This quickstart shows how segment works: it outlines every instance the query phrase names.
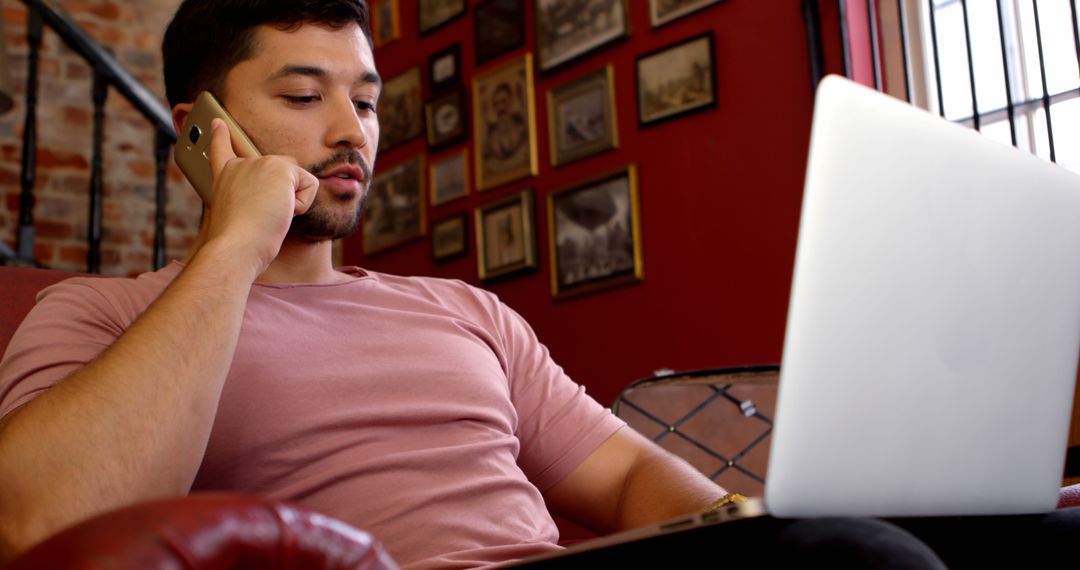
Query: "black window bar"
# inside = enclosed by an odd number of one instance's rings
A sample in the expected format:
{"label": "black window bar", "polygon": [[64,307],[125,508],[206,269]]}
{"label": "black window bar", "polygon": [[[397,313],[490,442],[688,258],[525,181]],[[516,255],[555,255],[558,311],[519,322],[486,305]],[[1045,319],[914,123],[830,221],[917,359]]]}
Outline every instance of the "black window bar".
{"label": "black window bar", "polygon": [[92,100],[94,105],[91,173],[89,193],[89,214],[87,272],[100,273],[104,186],[103,179],[102,143],[104,135],[104,109],[109,87],[116,88],[155,128],[154,155],[156,169],[153,268],[157,269],[165,265],[165,207],[167,199],[166,177],[169,148],[177,139],[168,108],[152,92],[121,66],[109,52],[94,40],[72,20],[54,0],[22,0],[28,9],[27,39],[29,50],[28,74],[26,86],[26,110],[20,182],[19,224],[16,242],[16,263],[41,265],[34,261],[34,241],[35,237],[33,211],[36,174],[38,68],[43,31],[46,25],[57,33],[62,41],[93,68]]}
{"label": "black window bar", "polygon": [[[1058,162],[1058,155],[1053,132],[1052,108],[1055,103],[1080,96],[1080,86],[1057,93],[1050,93],[1047,81],[1043,34],[1043,21],[1039,13],[1040,0],[1032,0],[1034,30],[1042,92],[1040,97],[1018,101],[1013,89],[1007,45],[1003,0],[996,0],[997,32],[1000,44],[1002,66],[1005,77],[1005,107],[993,109],[980,109],[974,63],[971,25],[967,0],[952,0],[960,6],[971,96],[971,115],[953,120],[979,130],[991,122],[1007,119],[1013,146],[1018,146],[1017,125],[1017,113],[1029,113],[1041,106],[1046,126],[1046,140],[1051,161]],[[821,9],[822,0],[803,0],[802,9],[808,35],[811,75],[814,85],[825,75],[825,60],[822,45]],[[932,71],[936,87],[937,112],[945,116],[945,96],[942,79],[937,12],[943,3],[933,0],[925,0]],[[880,36],[878,26],[880,11],[884,9],[877,0],[866,0],[869,45],[865,46],[870,54],[873,84],[880,91],[883,87],[881,79]],[[905,84],[905,97],[909,102],[913,100],[911,69],[909,65],[909,50],[912,46],[905,23],[909,14],[905,0],[897,0],[890,9],[896,11]],[[850,41],[851,35],[848,29],[849,0],[836,0],[835,5],[839,22],[840,42],[843,52],[843,74],[849,77],[853,75]],[[1080,67],[1080,38],[1076,0],[1069,0],[1072,36],[1077,62]]]}

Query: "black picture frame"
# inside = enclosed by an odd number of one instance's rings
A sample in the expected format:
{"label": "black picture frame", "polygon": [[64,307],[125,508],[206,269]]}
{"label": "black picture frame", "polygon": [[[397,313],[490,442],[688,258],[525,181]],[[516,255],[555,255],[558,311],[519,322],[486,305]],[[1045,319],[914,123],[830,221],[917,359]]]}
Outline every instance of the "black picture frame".
{"label": "black picture frame", "polygon": [[463,86],[457,89],[435,97],[425,105],[425,110],[427,133],[427,144],[432,150],[442,148],[467,139],[470,119],[469,112],[469,104],[467,92]]}
{"label": "black picture frame", "polygon": [[[716,107],[718,99],[717,91],[715,43],[714,34],[710,31],[659,48],[636,58],[636,91],[638,122],[640,127],[646,127],[697,112]],[[672,89],[680,89],[681,93],[671,93]]]}
{"label": "black picture frame", "polygon": [[443,263],[464,257],[468,253],[469,231],[469,215],[465,212],[461,212],[433,222],[430,230],[432,245],[432,259],[434,263]]}
{"label": "black picture frame", "polygon": [[474,31],[475,60],[478,65],[525,46],[525,25],[524,0],[487,0],[474,6]]}
{"label": "black picture frame", "polygon": [[418,32],[420,36],[424,36],[444,27],[466,14],[467,10],[467,0],[417,0],[417,14]]}
{"label": "black picture frame", "polygon": [[581,3],[570,0],[535,0],[536,52],[538,70],[545,72],[569,64],[612,44],[630,36],[630,14],[627,0],[595,0],[587,5],[588,16],[583,18]]}
{"label": "black picture frame", "polygon": [[432,95],[442,93],[461,82],[461,43],[455,43],[429,56],[427,69],[428,75],[428,82]]}

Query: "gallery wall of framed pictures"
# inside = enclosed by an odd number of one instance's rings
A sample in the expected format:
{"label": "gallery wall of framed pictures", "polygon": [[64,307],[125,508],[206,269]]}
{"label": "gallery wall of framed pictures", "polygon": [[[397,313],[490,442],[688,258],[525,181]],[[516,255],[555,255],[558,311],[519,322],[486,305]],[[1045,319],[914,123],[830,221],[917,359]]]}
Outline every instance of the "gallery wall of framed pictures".
{"label": "gallery wall of framed pictures", "polygon": [[[553,300],[644,280],[639,170],[651,166],[620,150],[620,136],[638,137],[644,128],[717,107],[716,46],[711,28],[670,41],[656,32],[674,21],[706,13],[718,0],[590,0],[372,0],[375,55],[385,80],[378,111],[381,132],[379,165],[364,224],[362,252],[378,261],[408,254],[417,238],[432,240],[430,265],[462,258],[467,250],[477,257],[474,279],[483,282],[523,277],[549,261]],[[491,249],[499,236],[521,248],[514,264],[490,259],[511,250]],[[472,220],[471,248],[452,246]],[[618,209],[582,213],[582,204],[616,204]],[[538,254],[537,231],[548,240],[546,256]],[[634,23],[647,15],[649,28],[635,29]],[[624,53],[616,61],[604,54],[617,49]],[[633,66],[625,64],[627,49],[633,51]],[[531,219],[510,219],[509,210]],[[492,235],[496,220],[504,232]],[[626,103],[630,90],[635,94],[632,106]],[[637,114],[627,135],[628,117]],[[512,240],[529,240],[528,248]],[[422,218],[429,227],[415,227]]]}
{"label": "gallery wall of framed pictures", "polygon": [[[804,3],[751,0],[371,0],[377,70],[389,87],[378,110],[384,141],[374,168],[377,179],[360,232],[345,241],[344,262],[376,271],[453,278],[490,290],[525,317],[562,367],[603,403],[620,387],[661,367],[684,368],[768,361],[780,357],[813,104]],[[843,70],[837,2],[819,2],[827,71]]]}

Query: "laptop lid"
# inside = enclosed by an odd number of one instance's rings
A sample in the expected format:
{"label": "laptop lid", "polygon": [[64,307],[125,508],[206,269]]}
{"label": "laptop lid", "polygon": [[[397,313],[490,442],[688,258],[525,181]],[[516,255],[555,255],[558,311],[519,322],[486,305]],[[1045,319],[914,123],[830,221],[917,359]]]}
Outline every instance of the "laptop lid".
{"label": "laptop lid", "polygon": [[882,516],[1029,513],[1053,510],[1061,481],[1080,339],[1080,178],[1064,169],[839,77],[828,77],[820,84],[816,104],[765,496],[766,507],[777,516]]}

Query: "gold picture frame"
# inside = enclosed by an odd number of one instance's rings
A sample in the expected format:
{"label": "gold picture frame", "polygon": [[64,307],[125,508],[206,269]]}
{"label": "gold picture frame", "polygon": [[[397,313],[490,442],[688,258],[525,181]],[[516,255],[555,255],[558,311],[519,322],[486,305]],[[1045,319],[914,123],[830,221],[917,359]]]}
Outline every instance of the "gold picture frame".
{"label": "gold picture frame", "polygon": [[537,260],[534,218],[533,193],[532,189],[524,189],[507,198],[484,205],[475,211],[478,269],[479,277],[484,280],[495,278],[537,267]]}
{"label": "gold picture frame", "polygon": [[552,165],[557,166],[608,150],[618,148],[618,135],[616,105],[614,94],[615,79],[613,66],[609,64],[603,68],[548,90],[547,94],[550,154]]}
{"label": "gold picture frame", "polygon": [[421,154],[387,168],[382,168],[374,177],[366,201],[366,208],[362,222],[363,254],[374,254],[423,236],[426,231],[426,210],[424,184],[427,172],[425,168],[425,156]]}
{"label": "gold picture frame", "polygon": [[553,297],[560,298],[590,292],[644,279],[637,165],[630,164],[620,169],[605,173],[553,192],[547,198],[549,249],[551,268],[551,289]]}
{"label": "gold picture frame", "polygon": [[371,27],[373,44],[378,48],[400,37],[400,18],[398,4],[398,0],[375,0],[371,6]]}
{"label": "gold picture frame", "polygon": [[469,192],[468,149],[461,149],[439,158],[430,160],[429,173],[432,206],[438,206],[467,196]]}
{"label": "gold picture frame", "polygon": [[473,80],[473,117],[475,145],[474,150],[476,189],[482,191],[538,173],[538,164],[535,117],[535,101],[531,54],[527,53],[502,65],[476,76]]}
{"label": "gold picture frame", "polygon": [[415,66],[385,81],[380,97],[378,115],[380,130],[379,151],[382,152],[398,146],[421,135],[424,129],[424,107],[421,96],[422,80],[420,66]]}

